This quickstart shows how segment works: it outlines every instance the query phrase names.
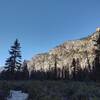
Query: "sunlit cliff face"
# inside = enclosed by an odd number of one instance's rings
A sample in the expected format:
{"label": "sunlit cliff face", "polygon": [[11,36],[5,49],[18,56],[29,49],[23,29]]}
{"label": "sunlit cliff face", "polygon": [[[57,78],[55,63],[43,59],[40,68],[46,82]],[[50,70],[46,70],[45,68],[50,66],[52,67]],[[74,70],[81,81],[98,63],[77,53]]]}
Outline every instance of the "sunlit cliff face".
{"label": "sunlit cliff face", "polygon": [[83,69],[88,66],[89,63],[91,66],[91,70],[93,66],[94,56],[95,58],[95,54],[94,52],[96,48],[97,50],[97,47],[93,45],[96,43],[93,41],[98,39],[98,35],[100,34],[100,28],[99,28],[95,30],[97,31],[95,32],[90,36],[86,36],[88,37],[79,40],[67,41],[60,45],[52,49],[47,53],[42,53],[35,56],[29,61],[28,62],[28,67],[30,71],[34,69],[37,70],[41,70],[41,69],[45,71],[49,69],[54,67],[55,61],[56,58],[57,66],[57,67],[62,69],[64,67],[70,70],[71,70],[71,67],[70,67],[72,63],[73,58],[78,59],[79,59],[80,64]]}

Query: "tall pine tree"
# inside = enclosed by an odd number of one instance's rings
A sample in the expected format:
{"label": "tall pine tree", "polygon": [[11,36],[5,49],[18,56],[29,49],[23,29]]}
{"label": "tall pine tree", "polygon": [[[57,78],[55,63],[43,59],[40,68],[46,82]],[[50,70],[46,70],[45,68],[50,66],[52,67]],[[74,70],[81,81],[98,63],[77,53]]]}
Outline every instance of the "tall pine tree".
{"label": "tall pine tree", "polygon": [[76,80],[76,61],[74,57],[73,59],[71,67],[73,68],[72,74],[73,78],[73,80]]}
{"label": "tall pine tree", "polygon": [[12,47],[11,45],[11,50],[10,48],[9,53],[10,57],[8,58],[7,59],[5,65],[5,70],[6,70],[8,74],[10,79],[14,79],[14,76],[16,72],[20,72],[21,70],[21,54],[20,47],[21,49],[20,44],[18,40],[19,39],[16,39],[13,45]]}
{"label": "tall pine tree", "polygon": [[99,81],[100,81],[100,33],[99,31],[98,39],[97,40],[93,40],[95,41],[95,45],[97,48],[95,51],[95,56],[94,65],[93,74],[94,80]]}

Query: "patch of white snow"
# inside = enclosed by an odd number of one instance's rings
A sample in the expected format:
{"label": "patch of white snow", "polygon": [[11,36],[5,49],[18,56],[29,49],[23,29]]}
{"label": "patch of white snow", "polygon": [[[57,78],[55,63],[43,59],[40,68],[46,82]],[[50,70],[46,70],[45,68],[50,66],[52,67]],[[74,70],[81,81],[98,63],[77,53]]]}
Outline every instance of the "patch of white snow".
{"label": "patch of white snow", "polygon": [[21,92],[23,91],[19,91],[11,90],[10,92],[10,96],[6,99],[9,100],[27,100],[29,95],[26,93]]}

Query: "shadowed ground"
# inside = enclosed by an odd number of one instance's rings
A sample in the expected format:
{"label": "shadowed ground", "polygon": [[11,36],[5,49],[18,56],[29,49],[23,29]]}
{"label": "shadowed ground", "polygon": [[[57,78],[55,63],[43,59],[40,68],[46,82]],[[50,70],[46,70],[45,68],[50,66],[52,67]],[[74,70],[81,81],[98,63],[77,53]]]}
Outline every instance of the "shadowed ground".
{"label": "shadowed ground", "polygon": [[29,93],[29,100],[100,100],[100,83],[88,82],[79,82],[63,81],[12,81],[14,82],[8,81],[9,82],[5,81],[0,81],[0,89],[4,91],[5,91],[6,95],[9,95],[9,92],[11,89],[16,90],[22,90],[24,92]]}

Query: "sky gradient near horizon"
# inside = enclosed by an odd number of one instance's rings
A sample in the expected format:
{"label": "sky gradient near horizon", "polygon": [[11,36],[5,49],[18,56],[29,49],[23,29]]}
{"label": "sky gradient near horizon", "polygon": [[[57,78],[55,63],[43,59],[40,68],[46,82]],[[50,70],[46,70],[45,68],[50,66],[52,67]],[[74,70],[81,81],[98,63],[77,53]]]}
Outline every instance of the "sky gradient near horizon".
{"label": "sky gradient near horizon", "polygon": [[79,38],[87,36],[96,30],[97,29],[95,28],[100,26],[100,0],[0,0],[0,66],[4,65],[5,60],[8,56],[8,51],[10,47],[13,43],[16,38],[18,38],[21,44],[22,50],[21,48],[22,52],[23,59],[31,59],[32,56],[38,53],[45,52],[49,50],[57,45],[62,43],[67,40],[70,40]]}

